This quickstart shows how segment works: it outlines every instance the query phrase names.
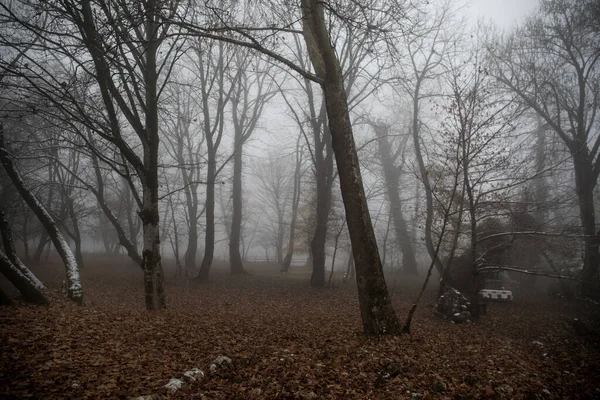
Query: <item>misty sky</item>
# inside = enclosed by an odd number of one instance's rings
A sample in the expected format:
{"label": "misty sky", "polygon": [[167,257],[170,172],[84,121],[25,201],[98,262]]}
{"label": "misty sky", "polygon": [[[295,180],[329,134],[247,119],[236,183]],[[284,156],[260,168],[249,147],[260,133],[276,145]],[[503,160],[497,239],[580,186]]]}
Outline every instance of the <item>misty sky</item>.
{"label": "misty sky", "polygon": [[491,20],[501,28],[506,29],[510,28],[516,23],[520,22],[522,18],[531,12],[539,4],[539,0],[472,0],[468,12],[469,16],[476,22],[478,19]]}

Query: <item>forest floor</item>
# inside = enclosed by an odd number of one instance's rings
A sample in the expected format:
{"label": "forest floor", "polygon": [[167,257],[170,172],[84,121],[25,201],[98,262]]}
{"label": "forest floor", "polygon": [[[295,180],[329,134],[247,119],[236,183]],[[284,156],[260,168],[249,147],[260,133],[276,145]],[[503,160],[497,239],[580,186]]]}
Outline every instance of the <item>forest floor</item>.
{"label": "forest floor", "polygon": [[[203,370],[207,376],[184,386],[172,399],[342,399],[463,398],[600,398],[600,307],[591,303],[551,298],[546,295],[489,305],[487,314],[476,324],[453,324],[431,315],[435,291],[428,292],[414,318],[411,334],[394,337],[367,337],[362,334],[358,303],[354,282],[319,291],[308,287],[308,271],[298,268],[289,275],[279,275],[275,266],[250,269],[251,275],[231,277],[217,267],[210,282],[200,284],[173,277],[172,271],[167,271],[166,291],[168,310],[145,312],[141,272],[122,258],[95,258],[82,271],[85,305],[79,308],[64,299],[58,290],[65,272],[57,262],[32,268],[52,291],[50,306],[33,306],[22,304],[0,308],[0,399],[128,399],[157,392],[160,387],[195,366]],[[416,285],[407,285],[396,282],[392,299],[398,316],[403,320],[416,293]],[[230,357],[233,365],[208,374],[208,366],[220,355]],[[584,323],[573,324],[574,317]]]}

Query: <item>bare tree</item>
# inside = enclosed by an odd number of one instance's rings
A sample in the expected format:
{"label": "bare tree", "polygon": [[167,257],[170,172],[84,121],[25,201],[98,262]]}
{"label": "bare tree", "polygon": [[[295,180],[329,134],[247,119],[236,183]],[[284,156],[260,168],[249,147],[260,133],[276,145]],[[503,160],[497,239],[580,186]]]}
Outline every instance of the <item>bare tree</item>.
{"label": "bare tree", "polygon": [[404,144],[401,143],[396,152],[392,154],[389,139],[389,127],[383,125],[372,123],[372,126],[376,133],[379,156],[382,163],[388,199],[390,204],[390,210],[399,247],[402,251],[403,259],[403,270],[406,275],[417,275],[417,265],[414,247],[412,244],[412,238],[409,236],[408,227],[401,208],[402,204],[400,196],[399,183],[401,166],[395,165],[395,161],[403,150],[408,136],[405,136]]}
{"label": "bare tree", "polygon": [[[59,3],[30,4],[24,0],[13,6],[1,5],[2,18],[12,23],[19,30],[40,39],[35,54],[26,57],[28,64],[23,68],[9,71],[27,83],[28,88],[57,108],[65,119],[78,121],[90,129],[97,138],[109,143],[117,150],[123,168],[133,168],[141,188],[141,205],[139,213],[143,228],[142,266],[147,310],[166,307],[163,285],[163,276],[159,244],[160,238],[158,203],[159,190],[158,177],[159,131],[158,104],[173,58],[182,45],[169,22],[179,6],[178,1],[166,7],[159,1],[149,1],[138,7],[132,4],[89,0],[81,2],[68,1]],[[94,82],[94,92],[92,97],[83,102],[74,96],[74,89],[90,80]],[[46,28],[29,18],[27,13],[33,10],[55,22]],[[38,55],[50,55],[65,73],[57,75]],[[3,40],[8,46],[19,47],[19,41]],[[104,155],[95,152],[99,159]],[[93,97],[98,103],[90,102]]]}
{"label": "bare tree", "polygon": [[[0,121],[0,160],[7,174],[15,187],[28,205],[36,215],[48,233],[66,268],[67,294],[70,299],[79,305],[83,305],[83,295],[77,262],[72,252],[63,236],[60,232],[54,220],[45,208],[26,185],[20,174],[14,164],[14,162],[5,146],[4,124]],[[7,264],[5,269],[10,270],[10,265]]]}
{"label": "bare tree", "polygon": [[270,152],[267,158],[262,162],[257,162],[254,167],[254,175],[258,180],[259,188],[257,196],[261,203],[271,209],[274,213],[273,229],[272,230],[273,241],[276,251],[276,259],[280,266],[283,264],[284,241],[286,232],[286,226],[285,221],[288,208],[290,205],[290,191],[294,177],[290,161],[291,155],[278,156],[275,152]]}
{"label": "bare tree", "polygon": [[[215,185],[220,172],[227,163],[217,164],[218,151],[223,139],[225,130],[225,108],[230,101],[234,90],[234,82],[228,79],[229,68],[234,65],[235,53],[230,46],[223,42],[213,43],[204,41],[198,37],[193,47],[194,57],[193,63],[198,80],[198,92],[203,123],[203,129],[207,147],[206,158],[207,168],[206,172],[205,229],[205,236],[204,255],[196,278],[207,281],[214,256],[215,238]],[[238,79],[237,75],[234,80]]]}
{"label": "bare tree", "polygon": [[187,235],[188,239],[185,254],[185,263],[186,271],[196,271],[196,264],[199,234],[198,230],[199,220],[203,214],[198,191],[200,185],[205,183],[202,177],[202,168],[206,163],[202,149],[205,142],[205,131],[198,121],[201,111],[194,96],[194,85],[190,82],[183,81],[169,86],[171,102],[171,107],[175,108],[165,120],[164,132],[167,151],[179,166],[178,170],[182,180],[182,189],[185,199],[185,213],[187,225]]}
{"label": "bare tree", "polygon": [[299,135],[296,142],[296,146],[294,154],[295,156],[295,165],[293,183],[291,211],[292,212],[289,229],[288,243],[286,255],[283,260],[283,264],[281,268],[281,272],[288,272],[291,265],[292,258],[294,253],[296,224],[298,216],[298,211],[301,194],[301,185],[303,173],[303,148],[301,144],[302,135]]}
{"label": "bare tree", "polygon": [[[236,55],[236,68],[239,72],[239,77],[235,80],[236,85],[231,101],[234,132],[232,204],[233,208],[232,213],[229,249],[230,269],[232,274],[240,274],[244,272],[240,250],[243,202],[242,189],[243,146],[248,141],[255,130],[264,108],[268,101],[277,93],[271,90],[269,82],[269,68],[270,64],[262,62],[246,52],[239,51]],[[249,65],[253,62],[256,73],[251,75],[247,72]]]}
{"label": "bare tree", "polygon": [[341,67],[331,42],[325,21],[325,6],[315,0],[302,0],[303,32],[310,58],[317,76],[321,78],[332,139],[332,146],[335,153],[346,216],[355,261],[361,314],[365,333],[378,334],[392,334],[400,332],[400,325],[390,302],[364,191],[357,153],[352,132],[348,104]]}
{"label": "bare tree", "polygon": [[5,254],[0,252],[0,270],[5,277],[12,283],[23,296],[26,301],[38,304],[46,304],[48,301],[44,293],[45,287],[37,278],[20,260],[14,247],[11,229],[2,209],[0,209],[0,231]]}
{"label": "bare tree", "polygon": [[[422,112],[422,104],[425,99],[432,96],[432,89],[427,87],[445,72],[445,61],[456,32],[452,26],[448,29],[449,22],[454,18],[454,6],[452,1],[443,1],[441,5],[435,4],[428,5],[424,8],[416,7],[410,9],[408,18],[413,22],[413,27],[407,31],[402,31],[402,25],[398,24],[401,30],[399,38],[394,35],[388,38],[387,43],[389,54],[397,67],[398,79],[398,85],[394,86],[402,95],[406,94],[410,97],[411,115],[410,131],[412,135],[416,161],[418,165],[419,177],[424,189],[426,202],[426,214],[424,232],[426,247],[430,257],[434,257],[435,250],[432,232],[432,226],[434,219],[434,198],[431,179],[428,173],[427,160],[425,156],[425,132],[427,127]],[[441,273],[443,269],[442,261],[435,257],[434,261],[437,270]]]}
{"label": "bare tree", "polygon": [[518,95],[523,103],[535,111],[568,148],[572,158],[581,227],[584,237],[584,253],[582,294],[589,297],[592,293],[592,280],[597,275],[600,262],[600,237],[597,231],[594,201],[594,192],[600,172],[599,152],[600,142],[597,113],[600,106],[600,89],[598,79],[600,56],[600,32],[597,28],[597,20],[594,11],[595,1],[556,0],[543,0],[537,13],[512,35],[503,40],[493,40],[488,47],[491,58],[490,73],[509,90]]}

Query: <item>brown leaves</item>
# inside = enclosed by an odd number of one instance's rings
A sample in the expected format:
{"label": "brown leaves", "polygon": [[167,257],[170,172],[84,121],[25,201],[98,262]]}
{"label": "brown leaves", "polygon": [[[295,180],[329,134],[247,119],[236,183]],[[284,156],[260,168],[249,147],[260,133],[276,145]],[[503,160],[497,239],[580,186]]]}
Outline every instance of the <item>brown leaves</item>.
{"label": "brown leaves", "polygon": [[[380,398],[562,398],[593,398],[600,379],[600,368],[597,343],[577,334],[569,322],[575,315],[597,321],[598,309],[593,306],[545,299],[529,303],[493,304],[480,324],[453,325],[433,317],[426,307],[416,312],[412,336],[388,337],[365,337],[358,332],[361,326],[354,287],[320,290],[308,289],[302,280],[293,281],[283,277],[246,276],[239,278],[218,278],[216,283],[189,285],[182,281],[167,282],[169,309],[152,312],[143,310],[143,294],[138,272],[121,265],[118,270],[93,265],[82,271],[88,304],[78,308],[56,295],[48,307],[21,306],[0,309],[0,338],[1,342],[0,397],[60,399],[128,398],[154,393],[171,379],[196,366],[207,372],[207,376],[199,381],[187,383],[171,398],[253,399]],[[231,365],[208,374],[208,366],[220,355],[231,358]],[[411,304],[412,294],[393,299],[400,316]]]}

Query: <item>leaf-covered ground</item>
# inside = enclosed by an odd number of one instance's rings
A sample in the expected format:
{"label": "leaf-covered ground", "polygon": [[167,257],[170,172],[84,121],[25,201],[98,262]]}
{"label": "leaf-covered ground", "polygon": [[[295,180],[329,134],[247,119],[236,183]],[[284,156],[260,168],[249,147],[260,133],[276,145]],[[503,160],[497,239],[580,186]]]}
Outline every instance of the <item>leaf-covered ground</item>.
{"label": "leaf-covered ground", "polygon": [[[455,325],[432,316],[433,291],[427,295],[416,314],[411,335],[378,338],[362,336],[356,292],[353,284],[322,290],[308,288],[304,270],[283,277],[265,268],[251,275],[233,278],[217,271],[210,283],[198,284],[168,277],[166,286],[169,309],[152,313],[144,310],[141,275],[137,269],[121,259],[97,260],[82,271],[86,305],[81,308],[71,304],[55,292],[49,307],[23,305],[0,307],[0,399],[65,399],[130,398],[151,393],[193,367],[207,368],[218,355],[230,357],[234,363],[182,388],[173,398],[244,399],[310,399],[493,398],[600,398],[600,342],[598,326],[600,308],[595,304],[542,297],[490,305],[486,316],[479,323]],[[398,282],[392,298],[399,317],[404,318],[416,291]],[[53,291],[59,288],[63,273],[58,263],[33,268]],[[573,317],[583,322],[574,324]]]}

